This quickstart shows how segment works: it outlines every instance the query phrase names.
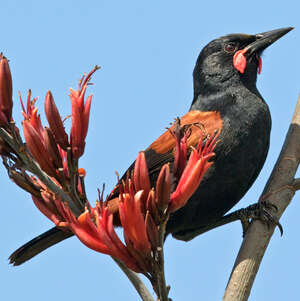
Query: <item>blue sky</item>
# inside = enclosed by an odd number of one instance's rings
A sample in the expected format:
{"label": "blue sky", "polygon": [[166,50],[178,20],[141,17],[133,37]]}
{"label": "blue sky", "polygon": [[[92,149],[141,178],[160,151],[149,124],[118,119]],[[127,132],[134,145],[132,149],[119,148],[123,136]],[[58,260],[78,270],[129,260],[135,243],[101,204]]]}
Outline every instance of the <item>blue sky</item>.
{"label": "blue sky", "polygon": [[[63,116],[70,114],[70,102],[67,95],[69,87],[75,87],[83,72],[89,71],[96,63],[103,68],[94,75],[94,84],[89,91],[94,94],[86,151],[79,165],[87,170],[87,190],[90,201],[96,200],[96,189],[105,181],[108,193],[115,183],[115,171],[124,172],[134,159],[138,151],[145,148],[158,137],[173,118],[184,114],[189,108],[192,98],[192,71],[199,52],[210,40],[222,35],[235,32],[256,33],[287,26],[296,26],[294,30],[264,52],[262,73],[258,79],[258,87],[270,107],[273,123],[271,145],[267,161],[257,181],[235,209],[244,207],[258,199],[276,160],[288,128],[299,92],[299,76],[300,64],[299,55],[300,33],[299,6],[296,1],[266,2],[254,0],[249,3],[238,1],[164,1],[19,1],[11,0],[2,3],[0,23],[1,33],[0,50],[9,58],[14,82],[14,117],[20,126],[21,117],[17,94],[19,89],[24,96],[31,87],[33,95],[39,97],[39,107],[43,109],[43,100],[47,90],[51,90]],[[13,250],[50,227],[51,223],[43,217],[33,205],[30,197],[8,180],[4,168],[0,168],[0,175],[2,214],[0,225],[1,246],[0,261],[1,299],[6,300],[94,300],[138,300],[137,294],[109,257],[94,252],[86,248],[73,238],[58,245],[20,267],[9,266],[7,259]],[[241,242],[241,227],[239,223],[234,223],[200,236],[189,243],[185,243],[169,238],[166,244],[166,278],[171,287],[171,297],[175,300],[221,300],[233,264]],[[282,239],[277,229],[272,239],[258,274],[249,300],[296,300],[300,299],[299,284],[300,251],[299,222],[300,211],[299,196],[297,194],[280,221],[285,229]]]}

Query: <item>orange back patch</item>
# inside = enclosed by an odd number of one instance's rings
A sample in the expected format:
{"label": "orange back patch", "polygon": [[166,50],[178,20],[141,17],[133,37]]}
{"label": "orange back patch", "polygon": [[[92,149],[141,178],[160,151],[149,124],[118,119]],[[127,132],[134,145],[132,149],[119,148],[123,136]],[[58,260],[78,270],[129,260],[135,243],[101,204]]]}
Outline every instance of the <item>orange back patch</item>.
{"label": "orange back patch", "polygon": [[[192,132],[188,140],[188,147],[192,146],[196,146],[200,138],[203,134],[212,135],[214,134],[216,130],[222,130],[223,123],[219,112],[214,111],[210,112],[190,111],[180,119],[180,124],[183,125],[196,124],[191,127]],[[163,154],[172,151],[175,146],[175,140],[169,130],[168,130],[151,144],[149,148],[153,149],[156,153]],[[174,125],[172,125],[170,130],[174,129]]]}

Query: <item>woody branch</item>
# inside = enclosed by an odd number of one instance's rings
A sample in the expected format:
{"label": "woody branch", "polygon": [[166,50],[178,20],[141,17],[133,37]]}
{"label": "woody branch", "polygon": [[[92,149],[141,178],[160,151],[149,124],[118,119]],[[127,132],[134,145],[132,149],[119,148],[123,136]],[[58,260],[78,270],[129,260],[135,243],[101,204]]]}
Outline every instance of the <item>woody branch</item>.
{"label": "woody branch", "polygon": [[[284,143],[280,154],[262,194],[260,199],[265,199],[269,202],[277,207],[277,211],[273,214],[279,219],[291,201],[296,191],[300,189],[299,180],[294,178],[299,165],[300,157],[300,96],[299,96],[291,123]],[[226,301],[244,301],[248,300],[254,280],[267,247],[275,229],[275,225],[268,225],[258,220],[254,220],[247,231],[242,243],[227,285],[223,300]]]}

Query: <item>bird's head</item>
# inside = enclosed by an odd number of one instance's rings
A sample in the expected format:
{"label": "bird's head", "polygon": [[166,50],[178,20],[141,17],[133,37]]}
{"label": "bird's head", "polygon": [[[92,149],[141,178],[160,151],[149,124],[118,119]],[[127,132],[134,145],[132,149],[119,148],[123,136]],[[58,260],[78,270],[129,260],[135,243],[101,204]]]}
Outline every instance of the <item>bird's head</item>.
{"label": "bird's head", "polygon": [[221,91],[228,86],[232,86],[236,83],[242,83],[250,88],[256,86],[257,73],[261,72],[261,54],[265,49],[294,28],[288,27],[252,35],[244,34],[230,34],[214,40],[204,47],[199,56],[193,73],[194,81],[194,92],[196,97],[198,94],[205,95],[206,91],[209,93]]}

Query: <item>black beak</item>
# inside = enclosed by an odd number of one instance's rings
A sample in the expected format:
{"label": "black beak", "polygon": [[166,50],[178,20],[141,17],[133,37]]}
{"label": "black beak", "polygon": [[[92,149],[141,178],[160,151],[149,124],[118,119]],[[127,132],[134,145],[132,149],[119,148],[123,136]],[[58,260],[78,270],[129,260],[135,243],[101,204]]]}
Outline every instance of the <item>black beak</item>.
{"label": "black beak", "polygon": [[244,49],[244,53],[248,56],[250,56],[255,53],[259,53],[259,54],[265,49],[276,41],[283,36],[293,29],[295,28],[291,27],[286,27],[288,28],[283,28],[261,33],[255,35],[256,40],[250,44]]}

